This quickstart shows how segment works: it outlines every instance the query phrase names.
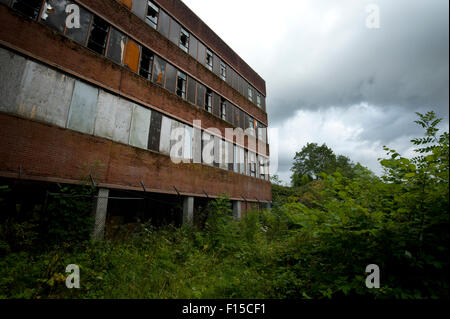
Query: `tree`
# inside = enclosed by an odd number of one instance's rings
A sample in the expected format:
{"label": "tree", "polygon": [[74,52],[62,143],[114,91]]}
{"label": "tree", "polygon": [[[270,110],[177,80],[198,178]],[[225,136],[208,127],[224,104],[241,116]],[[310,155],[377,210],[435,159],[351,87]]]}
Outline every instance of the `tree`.
{"label": "tree", "polygon": [[313,179],[318,179],[321,172],[322,173],[331,174],[335,172],[339,172],[344,176],[350,178],[354,177],[356,165],[347,157],[342,155],[336,156],[332,150],[324,144],[320,146],[315,143],[309,143],[303,147],[301,151],[296,153],[291,171],[293,172],[291,179],[293,186],[298,186],[305,185]]}

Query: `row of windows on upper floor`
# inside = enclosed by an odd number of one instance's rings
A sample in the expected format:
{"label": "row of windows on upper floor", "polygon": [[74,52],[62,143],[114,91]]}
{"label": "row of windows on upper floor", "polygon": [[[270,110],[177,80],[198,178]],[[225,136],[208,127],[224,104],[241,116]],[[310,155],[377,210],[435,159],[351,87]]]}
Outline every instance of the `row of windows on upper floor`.
{"label": "row of windows on upper floor", "polygon": [[243,132],[235,131],[238,144],[234,144],[233,137],[222,137],[220,131],[213,130],[205,131],[181,122],[156,111],[134,103],[120,96],[114,95],[94,86],[8,51],[0,48],[0,58],[4,72],[0,73],[0,83],[10,82],[11,86],[0,85],[0,112],[10,113],[29,119],[108,139],[142,149],[155,151],[169,156],[178,162],[203,164],[262,179],[268,180],[269,159],[266,144],[258,143],[254,139],[248,138],[248,148],[242,146],[244,143]]}
{"label": "row of windows on upper floor", "polygon": [[245,130],[250,128],[261,141],[267,142],[267,127],[210,89],[170,64],[145,47],[131,39],[99,17],[80,7],[80,28],[66,28],[66,21],[67,16],[66,9],[67,5],[74,3],[69,0],[52,0],[44,1],[45,6],[39,20],[39,15],[43,1],[39,0],[22,1],[18,0],[0,0],[1,2],[9,4],[15,9],[65,35],[75,41],[109,58],[174,93],[191,103],[196,105],[232,124]]}
{"label": "row of windows on upper floor", "polygon": [[[190,55],[213,72],[256,105],[266,111],[265,97],[242,77],[232,68],[209,49],[185,28],[182,26],[166,12],[151,0],[133,0],[131,6],[131,10],[138,16],[143,19],[152,27],[178,46],[184,51]],[[130,1],[118,0],[117,1],[123,3]]]}

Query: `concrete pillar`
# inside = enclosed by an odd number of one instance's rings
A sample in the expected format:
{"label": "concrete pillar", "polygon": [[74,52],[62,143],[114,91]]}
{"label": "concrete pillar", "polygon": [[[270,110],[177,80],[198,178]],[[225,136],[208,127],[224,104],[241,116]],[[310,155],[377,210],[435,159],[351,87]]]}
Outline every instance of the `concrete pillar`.
{"label": "concrete pillar", "polygon": [[241,201],[234,201],[232,202],[233,210],[233,217],[237,220],[241,220],[242,213],[241,212]]}
{"label": "concrete pillar", "polygon": [[98,196],[95,200],[94,209],[94,216],[95,220],[94,229],[91,237],[95,240],[104,240],[104,233],[108,202],[109,193],[109,189],[99,188]]}
{"label": "concrete pillar", "polygon": [[186,224],[192,225],[194,216],[194,197],[184,197],[183,206],[183,225]]}

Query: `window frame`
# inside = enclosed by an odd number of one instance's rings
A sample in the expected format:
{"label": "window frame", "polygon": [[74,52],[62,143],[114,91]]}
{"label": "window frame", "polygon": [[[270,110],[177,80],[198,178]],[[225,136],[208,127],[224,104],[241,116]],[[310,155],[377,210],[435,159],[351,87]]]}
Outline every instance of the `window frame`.
{"label": "window frame", "polygon": [[205,64],[207,68],[211,71],[213,71],[213,55],[212,51],[210,51],[207,47],[206,49],[206,55],[205,60],[206,58]]}
{"label": "window frame", "polygon": [[[186,29],[181,26],[180,31],[180,35],[179,46],[184,52],[189,53],[189,48],[190,34]],[[183,34],[186,38],[186,44],[183,44],[182,40]]]}
{"label": "window frame", "polygon": [[[148,24],[156,30],[158,25],[160,8],[152,1],[151,0],[147,0],[145,20],[147,24]],[[156,13],[156,22],[149,18],[149,14],[148,16],[149,10],[151,7]]]}
{"label": "window frame", "polygon": [[[177,77],[176,94],[183,99],[187,99],[187,74],[179,70],[177,70]],[[179,88],[180,80],[181,80],[182,85],[181,89]]]}
{"label": "window frame", "polygon": [[220,76],[222,80],[226,81],[227,77],[227,69],[226,64],[222,61],[220,61]]}

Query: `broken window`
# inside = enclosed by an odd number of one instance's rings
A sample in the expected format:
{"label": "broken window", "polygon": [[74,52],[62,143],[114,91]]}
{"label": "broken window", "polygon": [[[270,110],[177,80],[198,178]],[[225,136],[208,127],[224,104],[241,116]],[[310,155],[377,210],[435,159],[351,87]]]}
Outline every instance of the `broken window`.
{"label": "broken window", "polygon": [[260,109],[261,107],[261,94],[257,93],[257,105]]}
{"label": "broken window", "polygon": [[145,47],[142,47],[141,59],[140,64],[139,74],[149,80],[151,80],[152,70],[154,55],[150,50]]}
{"label": "broken window", "polygon": [[42,23],[63,34],[65,27],[65,23],[67,16],[65,9],[67,5],[71,4],[73,3],[67,0],[47,0],[45,2],[41,17],[41,23]]}
{"label": "broken window", "polygon": [[38,18],[41,8],[42,4],[42,0],[13,0],[11,5],[13,9],[14,9],[35,20]]}
{"label": "broken window", "polygon": [[206,65],[208,69],[212,71],[213,69],[213,56],[212,52],[208,49],[206,49]]}
{"label": "broken window", "polygon": [[227,71],[226,66],[224,62],[221,62],[220,65],[220,75],[222,79],[222,80],[226,81],[227,77]]}
{"label": "broken window", "polygon": [[251,87],[252,86],[248,86],[248,98],[251,102],[253,99],[253,91]]}
{"label": "broken window", "polygon": [[156,29],[158,23],[159,7],[154,4],[153,1],[148,1],[148,5],[146,18],[146,22],[150,25],[155,29]]}
{"label": "broken window", "polygon": [[189,42],[190,34],[183,28],[181,28],[180,37],[180,44],[179,44],[181,49],[187,53],[189,49]]}
{"label": "broken window", "polygon": [[206,88],[205,99],[205,110],[211,113],[212,111],[212,91],[208,88]]}
{"label": "broken window", "polygon": [[89,38],[87,47],[102,55],[105,53],[106,45],[107,40],[110,26],[107,22],[97,16],[94,17]]}
{"label": "broken window", "polygon": [[221,117],[223,120],[227,120],[227,106],[226,101],[223,97],[221,100]]}
{"label": "broken window", "polygon": [[89,29],[93,15],[88,11],[82,7],[80,6],[79,5],[80,13],[80,28],[66,28],[66,36],[78,43],[84,45],[86,45],[86,40],[88,35]]}
{"label": "broken window", "polygon": [[139,66],[140,46],[136,42],[130,39],[128,39],[126,46],[125,52],[125,56],[123,62],[124,66],[137,73],[139,70]]}
{"label": "broken window", "polygon": [[122,63],[124,56],[125,47],[127,38],[123,33],[112,27],[111,32],[110,41],[109,41],[107,57],[116,62],[120,64],[122,64]]}
{"label": "broken window", "polygon": [[183,99],[186,99],[186,84],[187,78],[185,73],[178,71],[177,84],[177,95]]}
{"label": "broken window", "polygon": [[165,75],[165,66],[166,62],[160,58],[156,56],[154,60],[154,64],[153,81],[155,83],[162,86],[164,85]]}
{"label": "broken window", "polygon": [[162,114],[156,111],[152,111],[149,133],[148,148],[150,150],[156,151],[158,152],[159,151],[160,139],[162,120]]}

